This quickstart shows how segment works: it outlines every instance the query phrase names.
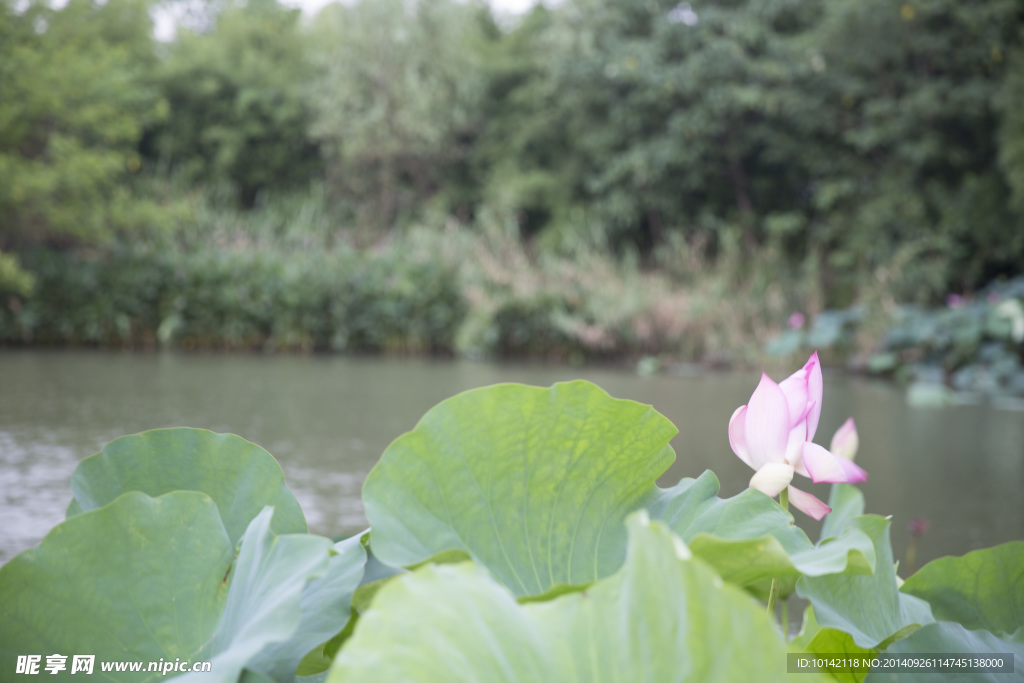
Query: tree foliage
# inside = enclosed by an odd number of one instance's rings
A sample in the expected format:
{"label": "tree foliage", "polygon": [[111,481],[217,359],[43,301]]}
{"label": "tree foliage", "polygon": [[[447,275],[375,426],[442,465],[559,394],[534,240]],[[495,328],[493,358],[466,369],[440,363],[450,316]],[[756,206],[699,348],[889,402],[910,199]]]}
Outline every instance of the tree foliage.
{"label": "tree foliage", "polygon": [[319,171],[319,152],[306,132],[311,117],[305,89],[311,74],[306,43],[299,24],[299,10],[286,9],[271,0],[261,0],[227,7],[215,17],[215,24],[209,32],[182,31],[156,75],[157,83],[169,104],[171,116],[152,136],[155,156],[192,182],[228,185],[243,205],[252,206],[261,190],[288,190],[308,183]]}
{"label": "tree foliage", "polygon": [[[884,0],[862,3],[760,0],[696,3],[576,0],[561,5],[535,45],[545,47],[543,67],[514,93],[532,103],[524,108],[547,125],[515,127],[530,140],[511,149],[516,159],[495,165],[495,169],[520,168],[519,183],[543,185],[531,195],[558,198],[544,212],[547,230],[562,234],[595,229],[613,239],[649,247],[677,234],[721,247],[738,244],[747,254],[774,244],[795,261],[820,257],[836,279],[834,292],[841,297],[885,269],[904,268],[900,298],[970,287],[1013,270],[1024,255],[1021,207],[1009,204],[1010,188],[1021,187],[1017,78],[1006,58],[1018,59],[1020,12],[1015,2],[897,4]],[[529,19],[508,41],[535,30]],[[552,133],[560,140],[554,147],[542,143]],[[530,209],[530,193],[523,193],[523,207]],[[553,161],[543,155],[559,149]]]}
{"label": "tree foliage", "polygon": [[483,81],[475,56],[481,34],[475,8],[462,6],[452,0],[425,0],[412,4],[396,0],[380,0],[347,6],[335,5],[318,17],[319,77],[311,92],[315,116],[312,133],[321,143],[328,162],[328,176],[333,186],[343,193],[366,198],[371,216],[379,225],[388,225],[402,212],[438,193],[446,170],[464,162],[468,143],[478,122]]}
{"label": "tree foliage", "polygon": [[9,2],[0,7],[0,216],[0,247],[17,247],[30,242],[103,239],[118,231],[155,219],[152,205],[132,192],[131,176],[140,169],[139,143],[145,127],[159,120],[165,111],[158,93],[145,76],[154,63],[148,0],[102,3],[89,0],[72,0],[59,11],[37,1],[18,12]]}
{"label": "tree foliage", "polygon": [[[817,95],[822,120],[832,123],[824,131],[834,150],[816,170],[814,202],[822,217],[823,244],[833,247],[837,265],[871,270],[886,265],[893,253],[906,254],[903,280],[909,290],[949,291],[942,288],[974,287],[999,274],[1011,272],[1024,254],[1023,214],[1009,208],[1007,178],[998,170],[1000,117],[995,105],[1001,90],[1014,78],[1005,56],[1019,49],[1020,3],[1004,0],[965,4],[949,1],[900,5],[880,0],[853,4],[831,1],[815,36],[825,66],[807,89]],[[913,291],[895,292],[908,298]]]}
{"label": "tree foliage", "polygon": [[235,203],[254,208],[262,193],[301,190],[318,181],[363,224],[381,233],[427,212],[454,215],[464,223],[497,214],[540,251],[589,242],[648,255],[663,245],[688,244],[743,264],[770,253],[773,265],[808,265],[825,293],[821,305],[848,305],[873,287],[901,300],[933,300],[1020,273],[1024,252],[1024,12],[1018,0],[908,2],[824,0],[569,0],[505,23],[481,2],[376,0],[330,5],[308,22],[276,0],[175,0],[183,23],[170,45],[154,45],[149,0],[73,0],[59,10],[40,2],[5,4],[0,25],[0,249],[19,251],[26,243],[97,239],[153,220],[152,186],[133,180],[138,170],[160,177],[169,169],[184,187],[230,187]]}

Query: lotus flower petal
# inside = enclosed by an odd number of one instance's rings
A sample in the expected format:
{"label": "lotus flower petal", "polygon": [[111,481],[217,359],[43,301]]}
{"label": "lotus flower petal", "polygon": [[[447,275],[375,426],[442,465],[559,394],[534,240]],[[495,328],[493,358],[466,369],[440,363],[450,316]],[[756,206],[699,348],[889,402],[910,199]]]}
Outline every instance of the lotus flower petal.
{"label": "lotus flower petal", "polygon": [[820,365],[816,352],[809,359],[802,368],[778,384],[786,396],[791,420],[791,428],[803,423],[804,429],[803,440],[808,441],[812,439],[816,430],[820,416],[823,387]]}
{"label": "lotus flower petal", "polygon": [[812,398],[808,395],[807,378],[807,371],[802,368],[778,383],[778,387],[785,395],[785,401],[790,413],[790,417],[794,425],[806,419],[808,406]]}
{"label": "lotus flower petal", "polygon": [[795,465],[801,461],[801,454],[802,446],[806,441],[806,422],[802,421],[792,428],[789,433],[785,454],[785,461],[790,464]]}
{"label": "lotus flower petal", "polygon": [[791,419],[795,422],[801,422],[805,420],[808,410],[808,405],[810,401],[805,369],[800,369],[778,384],[785,395]]}
{"label": "lotus flower petal", "polygon": [[800,452],[800,456],[795,463],[791,462],[793,465],[793,469],[795,469],[800,476],[810,478],[811,473],[807,471],[807,465],[804,464],[804,450],[801,446]]}
{"label": "lotus flower petal", "polygon": [[834,454],[840,457],[851,461],[854,460],[859,444],[859,438],[853,418],[850,417],[839,427],[833,436],[831,441],[829,450]]}
{"label": "lotus flower petal", "polygon": [[818,483],[826,482],[835,483],[858,483],[867,480],[867,472],[851,461],[837,456],[817,444],[805,443],[803,447],[803,460],[813,482]]}
{"label": "lotus flower petal", "polygon": [[752,467],[759,469],[769,462],[783,463],[785,455],[790,427],[789,412],[785,395],[776,383],[762,372],[762,377],[749,402],[745,415],[746,444],[750,457]]}
{"label": "lotus flower petal", "polygon": [[820,521],[825,515],[831,512],[831,508],[813,495],[789,485],[788,492],[789,502],[795,507],[804,513],[813,518]]}
{"label": "lotus flower petal", "polygon": [[820,364],[816,351],[808,360],[802,368],[781,382],[780,386],[786,395],[793,427],[798,423],[806,421],[806,440],[812,440],[820,418],[823,384]]}
{"label": "lotus flower petal", "polygon": [[746,416],[747,406],[739,406],[730,419],[728,432],[729,436],[730,445],[734,453],[744,462],[749,466],[753,466],[746,443],[745,414]]}
{"label": "lotus flower petal", "polygon": [[823,380],[820,362],[816,351],[804,366],[808,373],[808,392],[809,398],[813,403],[808,412],[807,419],[807,440],[810,441],[814,438],[819,422],[821,410],[823,391]]}
{"label": "lotus flower petal", "polygon": [[787,463],[791,464],[794,467],[796,474],[806,477],[810,477],[810,475],[803,460],[803,443],[799,443],[792,451],[787,451]]}
{"label": "lotus flower petal", "polygon": [[750,480],[749,487],[759,490],[773,498],[789,485],[794,475],[794,468],[789,465],[777,463],[768,463],[756,472]]}

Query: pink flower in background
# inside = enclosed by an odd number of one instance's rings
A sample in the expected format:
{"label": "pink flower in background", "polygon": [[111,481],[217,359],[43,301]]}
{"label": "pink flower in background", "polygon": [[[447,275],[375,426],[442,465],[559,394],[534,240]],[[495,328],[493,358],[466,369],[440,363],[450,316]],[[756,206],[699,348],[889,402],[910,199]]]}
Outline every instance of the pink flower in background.
{"label": "pink flower in background", "polygon": [[756,471],[749,485],[773,497],[786,488],[790,500],[796,508],[818,520],[831,511],[827,505],[814,496],[789,485],[795,473],[810,477],[814,483],[829,482],[855,483],[867,480],[867,473],[852,462],[852,455],[856,450],[856,430],[851,419],[839,429],[833,441],[844,453],[849,452],[851,458],[841,457],[812,442],[820,417],[823,386],[820,363],[816,352],[799,371],[777,384],[764,373],[748,404],[737,409],[729,422],[729,441],[735,454]]}
{"label": "pink flower in background", "polygon": [[851,461],[854,459],[859,445],[859,439],[854,421],[851,416],[837,429],[831,440],[829,449],[833,454]]}
{"label": "pink flower in background", "polygon": [[920,517],[913,517],[908,524],[908,528],[912,536],[917,537],[923,536],[928,530],[930,526],[929,522],[926,518]]}
{"label": "pink flower in background", "polygon": [[987,296],[987,300],[989,304],[996,304],[1001,300],[1001,296],[999,292],[992,291]]}
{"label": "pink flower in background", "polygon": [[805,320],[805,316],[800,312],[794,312],[789,316],[788,321],[788,327],[791,329],[800,329],[804,326]]}
{"label": "pink flower in background", "polygon": [[965,304],[965,298],[959,295],[955,294],[949,294],[946,299],[946,303],[949,308],[954,309],[962,308]]}

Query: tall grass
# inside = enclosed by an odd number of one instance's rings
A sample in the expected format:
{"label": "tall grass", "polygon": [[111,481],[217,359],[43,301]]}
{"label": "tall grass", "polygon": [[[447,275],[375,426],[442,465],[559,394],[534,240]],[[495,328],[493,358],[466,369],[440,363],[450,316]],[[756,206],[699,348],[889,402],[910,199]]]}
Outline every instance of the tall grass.
{"label": "tall grass", "polygon": [[764,345],[793,309],[814,299],[808,273],[787,267],[770,249],[747,259],[736,249],[724,249],[712,263],[700,244],[676,242],[642,259],[634,253],[615,253],[597,237],[549,252],[520,239],[514,221],[483,212],[471,226],[438,216],[401,230],[367,235],[349,228],[345,210],[332,207],[320,189],[305,194],[265,199],[255,211],[238,212],[209,192],[183,195],[174,227],[128,237],[106,248],[35,252],[25,256],[25,265],[36,274],[37,288],[30,298],[12,298],[0,312],[0,341],[7,343],[206,348],[458,353],[574,360],[652,355],[716,364],[756,362]]}

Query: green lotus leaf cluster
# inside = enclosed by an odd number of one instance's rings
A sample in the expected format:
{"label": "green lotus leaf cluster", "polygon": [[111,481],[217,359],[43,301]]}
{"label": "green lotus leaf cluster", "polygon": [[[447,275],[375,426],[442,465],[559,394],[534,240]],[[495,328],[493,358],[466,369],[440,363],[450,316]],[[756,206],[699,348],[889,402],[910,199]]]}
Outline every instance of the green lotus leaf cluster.
{"label": "green lotus leaf cluster", "polygon": [[383,589],[330,670],[328,683],[355,681],[649,681],[747,681],[754,671],[762,681],[784,681],[786,648],[764,610],[739,589],[722,581],[708,565],[693,557],[685,545],[663,522],[652,522],[642,510],[628,517],[627,561],[617,572],[582,591],[562,595],[549,601],[518,604],[512,591],[498,583],[480,564],[429,565],[395,580]]}
{"label": "green lotus leaf cluster", "polygon": [[[210,662],[210,672],[107,672],[111,680],[148,681],[173,677],[197,682],[382,681],[692,681],[781,680],[787,677],[787,653],[1012,653],[1024,668],[1024,543],[1016,542],[929,564],[901,584],[894,566],[887,518],[864,513],[864,498],[853,485],[835,484],[821,538],[815,544],[774,500],[755,490],[720,499],[718,479],[710,471],[661,489],[655,481],[677,457],[669,443],[677,428],[649,406],[613,398],[591,383],[576,381],[543,388],[506,384],[465,392],[442,402],[388,447],[364,484],[363,500],[371,530],[338,543],[311,534],[277,463],[266,451],[238,437],[191,429],[156,430],[119,439],[81,463],[74,475],[68,517],[33,548],[0,567],[0,681],[11,678],[24,655],[94,654],[100,662]],[[801,633],[790,640],[762,603],[771,581],[809,602]],[[836,669],[805,675],[806,681],[881,679],[885,674]]]}
{"label": "green lotus leaf cluster", "polygon": [[[362,576],[366,553],[358,540],[338,543],[306,533],[306,523],[297,501],[285,487],[282,469],[268,452],[236,436],[184,428],[152,431],[119,439],[81,463],[72,478],[73,499],[66,520],[54,528],[39,545],[0,567],[0,681],[15,673],[18,655],[95,654],[94,675],[101,674],[100,662],[174,662],[211,662],[211,671],[185,675],[209,683],[234,682],[244,675],[261,674],[278,681],[292,681],[300,661],[309,651],[341,630],[348,623],[351,597]],[[106,673],[114,681],[154,681],[165,677],[161,671]],[[70,665],[57,676],[73,676]]]}

